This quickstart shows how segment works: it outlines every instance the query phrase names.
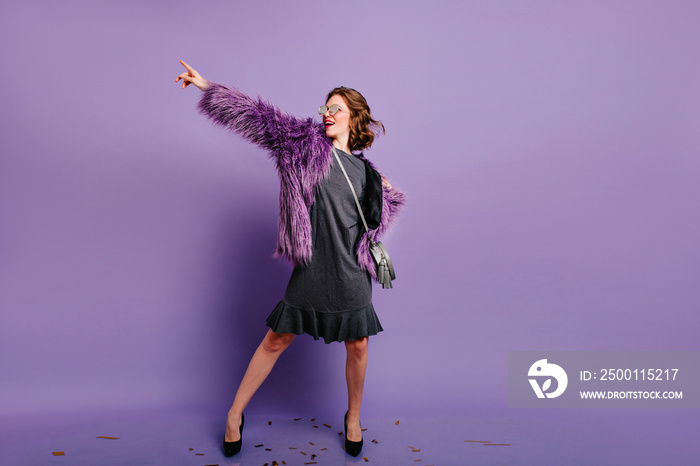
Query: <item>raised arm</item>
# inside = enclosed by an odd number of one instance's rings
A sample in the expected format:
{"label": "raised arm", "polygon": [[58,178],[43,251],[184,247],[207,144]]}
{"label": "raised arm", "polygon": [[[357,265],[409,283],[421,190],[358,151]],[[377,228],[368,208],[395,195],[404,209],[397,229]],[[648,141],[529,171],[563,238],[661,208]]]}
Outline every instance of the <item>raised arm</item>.
{"label": "raised arm", "polygon": [[324,137],[322,123],[314,122],[312,118],[300,119],[287,114],[271,104],[259,98],[255,99],[237,89],[206,80],[185,62],[181,61],[187,72],[181,74],[175,81],[183,80],[183,89],[191,83],[204,91],[199,103],[199,111],[210,118],[218,125],[229,129],[278,156],[293,146],[298,149]]}
{"label": "raised arm", "polygon": [[215,83],[209,82],[209,86],[205,91],[199,103],[200,112],[212,119],[217,125],[227,128],[233,131],[261,147],[272,150],[284,150],[285,146],[305,144],[305,139],[317,137],[321,134],[322,127],[320,123],[315,123],[311,118],[300,119],[287,114],[271,104],[259,98],[255,99],[237,89]]}

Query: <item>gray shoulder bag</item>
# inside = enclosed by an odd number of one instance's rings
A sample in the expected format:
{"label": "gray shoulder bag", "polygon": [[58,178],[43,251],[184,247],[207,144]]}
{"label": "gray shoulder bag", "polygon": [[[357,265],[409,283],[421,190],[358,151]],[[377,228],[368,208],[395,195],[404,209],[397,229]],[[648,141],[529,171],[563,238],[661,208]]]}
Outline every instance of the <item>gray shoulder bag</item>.
{"label": "gray shoulder bag", "polygon": [[349,185],[359,213],[368,236],[369,245],[371,254],[376,267],[377,282],[381,284],[383,288],[392,288],[391,281],[396,279],[394,268],[389,256],[388,252],[385,247],[381,242],[373,242],[369,236],[369,229],[356,193],[347,173],[337,153],[335,148],[331,149]]}

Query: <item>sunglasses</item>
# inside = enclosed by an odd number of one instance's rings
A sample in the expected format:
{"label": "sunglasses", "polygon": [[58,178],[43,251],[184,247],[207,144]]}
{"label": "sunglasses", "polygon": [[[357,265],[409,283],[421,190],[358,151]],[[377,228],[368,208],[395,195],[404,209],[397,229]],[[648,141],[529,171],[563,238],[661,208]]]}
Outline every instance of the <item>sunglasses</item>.
{"label": "sunglasses", "polygon": [[319,107],[319,115],[324,115],[327,111],[330,115],[334,115],[341,109],[338,104],[334,104],[329,107],[325,105]]}

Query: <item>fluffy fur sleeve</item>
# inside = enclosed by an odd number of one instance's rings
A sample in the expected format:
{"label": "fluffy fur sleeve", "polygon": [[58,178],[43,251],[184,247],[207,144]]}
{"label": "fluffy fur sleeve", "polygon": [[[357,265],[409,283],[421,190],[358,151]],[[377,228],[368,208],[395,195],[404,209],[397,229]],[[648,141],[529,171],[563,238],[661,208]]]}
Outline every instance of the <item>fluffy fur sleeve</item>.
{"label": "fluffy fur sleeve", "polygon": [[393,186],[382,185],[382,213],[379,227],[371,232],[375,241],[382,237],[398,217],[407,199],[405,193]]}
{"label": "fluffy fur sleeve", "polygon": [[[384,234],[396,220],[407,200],[406,194],[401,191],[387,182],[382,184],[382,210],[380,223],[377,229],[370,230],[369,236],[374,242],[379,241]],[[367,240],[368,233],[364,233],[358,245],[357,252],[358,262],[361,268],[369,272],[372,278],[376,278],[376,271],[369,248],[369,243]],[[381,178],[385,179],[383,174]]]}
{"label": "fluffy fur sleeve", "polygon": [[301,119],[287,114],[271,104],[259,98],[255,99],[237,89],[209,81],[209,87],[204,91],[198,106],[201,113],[210,118],[218,125],[229,129],[278,156],[284,153],[294,152],[293,147],[299,148],[309,143],[308,139],[316,139],[323,125],[316,123],[311,118]]}

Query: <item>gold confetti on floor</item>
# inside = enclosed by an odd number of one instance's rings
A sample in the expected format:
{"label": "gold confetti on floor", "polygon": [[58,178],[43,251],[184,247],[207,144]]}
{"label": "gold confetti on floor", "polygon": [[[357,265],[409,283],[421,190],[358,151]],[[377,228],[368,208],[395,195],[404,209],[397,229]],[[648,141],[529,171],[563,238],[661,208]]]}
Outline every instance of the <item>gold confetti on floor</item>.
{"label": "gold confetti on floor", "polygon": [[57,452],[52,452],[53,456],[63,456],[66,454],[62,451],[55,451]]}
{"label": "gold confetti on floor", "polygon": [[399,425],[399,421],[398,419],[395,423],[395,425]]}
{"label": "gold confetti on floor", "polygon": [[367,462],[370,460],[366,457],[363,457],[363,459],[366,463]]}
{"label": "gold confetti on floor", "polygon": [[482,445],[487,446],[511,446],[511,444],[507,443],[485,443]]}
{"label": "gold confetti on floor", "polygon": [[95,438],[106,439],[119,439],[119,437],[102,436],[98,436]]}

